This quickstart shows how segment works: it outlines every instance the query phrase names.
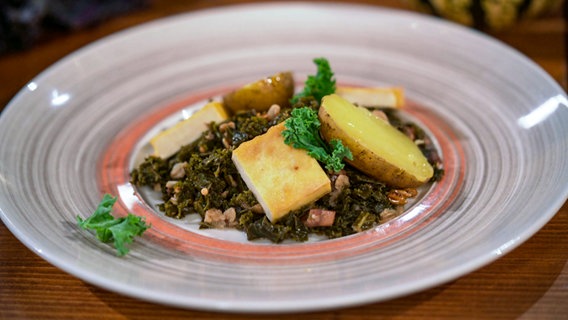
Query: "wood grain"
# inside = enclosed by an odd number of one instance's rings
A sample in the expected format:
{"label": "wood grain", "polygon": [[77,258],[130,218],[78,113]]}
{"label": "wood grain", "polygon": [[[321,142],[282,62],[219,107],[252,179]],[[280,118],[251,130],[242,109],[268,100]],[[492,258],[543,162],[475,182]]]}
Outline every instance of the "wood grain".
{"label": "wood grain", "polygon": [[[198,319],[325,319],[414,319],[437,318],[484,319],[566,319],[568,314],[568,203],[566,203],[549,223],[534,236],[521,246],[492,264],[452,282],[409,296],[385,302],[323,312],[288,315],[276,315],[224,314],[177,309],[133,299],[92,286],[55,268],[28,249],[13,236],[4,224],[0,223],[0,319],[164,319],[175,318]],[[156,0],[151,7],[111,20],[97,26],[74,33],[57,32],[49,35],[31,51],[0,56],[0,109],[31,79],[50,65],[78,48],[114,32],[151,20],[188,11],[255,1],[178,1]],[[566,28],[562,13],[544,19],[524,22],[511,29],[489,34],[516,48],[533,60],[554,78],[563,88],[567,89],[566,62]],[[355,1],[357,2],[406,9],[402,1]]]}

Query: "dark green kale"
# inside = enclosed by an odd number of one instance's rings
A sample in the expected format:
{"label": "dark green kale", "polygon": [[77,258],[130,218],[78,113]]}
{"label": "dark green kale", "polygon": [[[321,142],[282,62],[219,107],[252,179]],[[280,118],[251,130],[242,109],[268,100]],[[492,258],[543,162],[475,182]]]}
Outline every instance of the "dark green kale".
{"label": "dark green kale", "polygon": [[302,97],[297,100],[295,104],[292,105],[292,110],[298,108],[307,107],[317,112],[320,106],[320,100],[316,100],[314,97],[310,96],[308,97]]}
{"label": "dark green kale", "polygon": [[279,243],[287,239],[290,239],[302,242],[308,240],[309,229],[307,228],[296,214],[289,214],[276,223],[271,223],[265,215],[260,218],[248,223],[245,228],[248,240],[252,240],[262,238],[270,239],[272,242]]}
{"label": "dark green kale", "polygon": [[246,189],[242,192],[238,193],[235,193],[232,197],[229,204],[234,207],[237,207],[242,208],[248,210],[252,208],[259,203],[258,202],[251,190]]}
{"label": "dark green kale", "polygon": [[236,115],[234,121],[236,129],[232,132],[231,141],[234,148],[238,147],[242,143],[250,140],[257,136],[265,133],[268,129],[270,127],[268,119],[261,117],[257,116],[255,111],[251,111],[242,113]]}
{"label": "dark green kale", "polygon": [[169,169],[167,161],[159,157],[154,156],[150,156],[141,164],[135,169],[131,173],[131,182],[135,185],[142,185],[153,186],[157,184],[161,184],[166,177],[169,173]]}
{"label": "dark green kale", "polygon": [[[334,224],[330,227],[323,227],[314,228],[313,232],[325,235],[330,238],[336,238],[352,234],[369,229],[379,224],[379,216],[382,211],[386,209],[393,209],[394,205],[391,203],[386,195],[391,189],[382,183],[372,179],[347,165],[343,173],[349,178],[349,187],[343,189],[339,195],[333,202],[332,208],[336,212]],[[330,195],[322,198],[315,203],[315,206],[326,207],[330,207]]]}

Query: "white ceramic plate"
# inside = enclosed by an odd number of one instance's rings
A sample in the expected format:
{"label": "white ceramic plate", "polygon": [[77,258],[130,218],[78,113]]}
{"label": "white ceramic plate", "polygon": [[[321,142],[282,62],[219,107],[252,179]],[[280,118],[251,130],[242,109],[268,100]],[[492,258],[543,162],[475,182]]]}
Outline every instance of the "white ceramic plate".
{"label": "white ceramic plate", "polygon": [[[149,23],[105,38],[63,59],[30,82],[13,100],[0,117],[0,214],[5,224],[29,248],[54,265],[79,278],[112,291],[160,303],[199,309],[260,312],[288,312],[343,307],[393,298],[444,283],[486,265],[525,241],[545,224],[560,207],[568,195],[568,112],[565,93],[546,73],[516,51],[481,34],[449,23],[416,14],[358,6],[300,4],[262,4],[202,11]],[[403,85],[411,102],[406,111],[425,125],[439,142],[448,176],[398,219],[373,230],[342,239],[301,244],[276,245],[228,240],[188,230],[164,218],[136,195],[128,180],[128,171],[146,136],[169,120],[196,109],[206,98],[281,70],[294,70],[298,82],[314,70],[312,57],[327,56],[340,82],[364,85]],[[98,242],[92,234],[77,228],[74,217],[90,215],[106,191],[121,197],[115,209],[120,214],[130,211],[147,216],[154,226],[132,246],[127,257],[117,257],[112,246]]]}

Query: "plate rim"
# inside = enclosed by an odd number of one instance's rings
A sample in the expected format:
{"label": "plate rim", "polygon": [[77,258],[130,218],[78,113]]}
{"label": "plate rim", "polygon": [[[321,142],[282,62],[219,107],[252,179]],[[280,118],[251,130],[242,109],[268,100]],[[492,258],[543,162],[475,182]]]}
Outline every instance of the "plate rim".
{"label": "plate rim", "polygon": [[[296,305],[287,307],[294,310],[286,310],[272,306],[264,306],[252,309],[246,306],[228,305],[224,303],[203,308],[197,305],[188,305],[187,300],[173,301],[158,301],[148,292],[141,293],[132,291],[133,288],[125,288],[120,285],[106,282],[88,273],[83,273],[42,251],[37,244],[31,243],[25,233],[17,228],[10,218],[10,214],[5,212],[0,206],[0,217],[9,230],[27,247],[54,266],[70,274],[90,283],[109,290],[145,300],[180,307],[187,307],[204,310],[218,310],[245,312],[287,312],[306,311],[337,308],[373,302],[383,297],[371,296],[368,292],[359,297],[352,296],[347,297],[337,297],[338,301],[328,301],[328,305],[320,304],[314,309],[306,305],[298,309]],[[281,3],[256,3],[204,9],[162,18],[134,26],[102,38],[83,47],[65,56],[34,77],[31,81],[39,81],[53,72],[57,71],[58,66],[83,53],[107,44],[111,39],[120,39],[132,32],[141,32],[145,29],[185,19],[189,19],[193,16],[204,14],[215,14],[219,12],[226,12],[238,7],[244,10],[258,9],[266,7],[296,7],[303,6],[307,3],[287,2]],[[472,262],[463,264],[436,278],[430,278],[422,279],[418,285],[411,288],[402,288],[388,299],[393,298],[429,288],[455,279],[484,266],[519,246],[531,237],[547,223],[558,211],[568,197],[568,186],[565,186],[563,195],[556,197],[549,214],[541,215],[538,222],[511,243],[498,255],[491,253],[478,257]],[[478,36],[499,44],[523,58],[527,64],[542,74],[546,75],[549,82],[557,87],[556,89],[563,92],[562,88],[554,81],[534,62],[515,49],[478,32]],[[434,21],[434,17],[420,16],[415,13],[389,8],[380,8],[375,6],[358,4],[341,4],[340,6],[347,8],[365,7],[376,11],[387,12]],[[2,124],[2,120],[8,118],[15,106],[20,96],[26,93],[23,87],[8,104],[0,115],[0,125]],[[441,23],[451,28],[466,28],[440,19],[437,23]],[[321,3],[309,3],[310,6],[330,8],[329,5]]]}

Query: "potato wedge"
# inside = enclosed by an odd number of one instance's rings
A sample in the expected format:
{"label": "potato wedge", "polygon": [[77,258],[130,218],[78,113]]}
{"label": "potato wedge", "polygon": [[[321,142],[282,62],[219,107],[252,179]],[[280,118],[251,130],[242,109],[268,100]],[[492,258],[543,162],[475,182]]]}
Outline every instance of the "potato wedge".
{"label": "potato wedge", "polygon": [[353,155],[353,161],[346,160],[358,169],[390,186],[398,188],[417,187],[427,182],[433,175],[433,169],[418,147],[405,135],[383,120],[375,116],[365,108],[356,106],[338,95],[334,94],[323,97],[318,115],[320,119],[322,136],[328,141],[332,139],[340,139],[351,151]]}
{"label": "potato wedge", "polygon": [[294,82],[292,72],[282,72],[246,85],[230,93],[226,94],[223,98],[224,106],[230,111],[234,113],[241,111],[253,109],[260,111],[265,111],[269,109],[272,104],[277,104],[283,107],[289,106],[289,101],[294,93]]}

